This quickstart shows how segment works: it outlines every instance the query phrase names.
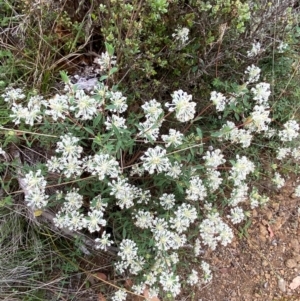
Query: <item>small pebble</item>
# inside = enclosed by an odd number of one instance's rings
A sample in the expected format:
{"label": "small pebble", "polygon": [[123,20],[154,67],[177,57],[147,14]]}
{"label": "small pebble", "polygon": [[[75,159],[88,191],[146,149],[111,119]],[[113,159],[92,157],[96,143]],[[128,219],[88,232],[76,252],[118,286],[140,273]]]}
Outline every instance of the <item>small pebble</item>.
{"label": "small pebble", "polygon": [[280,278],[278,281],[278,285],[279,289],[283,292],[286,292],[286,281],[284,279]]}
{"label": "small pebble", "polygon": [[286,267],[291,268],[295,268],[297,265],[297,261],[294,259],[288,259],[285,263]]}

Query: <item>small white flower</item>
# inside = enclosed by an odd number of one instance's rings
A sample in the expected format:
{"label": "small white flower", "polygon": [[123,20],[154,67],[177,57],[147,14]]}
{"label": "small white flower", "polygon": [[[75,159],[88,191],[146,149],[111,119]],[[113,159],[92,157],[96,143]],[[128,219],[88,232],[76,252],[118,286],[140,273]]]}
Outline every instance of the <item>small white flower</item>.
{"label": "small white flower", "polygon": [[271,93],[270,88],[270,84],[268,83],[262,82],[257,84],[256,85],[256,86],[251,89],[251,91],[253,94],[254,95],[253,99],[256,100],[258,105],[262,105],[262,103],[266,107],[268,106],[267,101],[268,103],[268,99]]}
{"label": "small white flower", "polygon": [[192,99],[192,95],[189,95],[185,92],[181,90],[177,90],[179,91],[175,91],[172,95],[172,104],[166,103],[166,107],[169,107],[169,111],[171,112],[175,110],[176,114],[176,118],[181,122],[186,122],[194,118],[196,102],[190,102]]}
{"label": "small white flower", "polygon": [[291,148],[287,147],[288,148],[280,148],[277,150],[277,154],[276,158],[280,160],[281,160],[287,156],[288,156],[291,151]]}
{"label": "small white flower", "polygon": [[106,251],[109,246],[113,243],[110,239],[111,234],[107,233],[106,232],[105,230],[102,234],[101,238],[96,238],[95,240],[96,244],[95,248],[97,249],[101,249],[105,251]]}
{"label": "small white flower", "polygon": [[75,116],[76,118],[80,118],[83,120],[91,120],[97,113],[99,105],[98,101],[94,98],[91,97],[84,92],[84,90],[77,90],[75,94],[75,97],[73,103],[70,107],[70,111],[75,111]]}
{"label": "small white flower", "polygon": [[141,106],[146,114],[145,117],[149,120],[153,122],[153,121],[157,121],[160,116],[162,115],[163,111],[161,104],[154,99],[153,99],[148,102],[145,102],[145,104]]}
{"label": "small white flower", "polygon": [[173,274],[172,272],[168,271],[163,271],[161,274],[160,278],[160,282],[162,286],[164,291],[167,291],[171,293],[174,297],[180,293],[180,285],[179,276]]}
{"label": "small white flower", "polygon": [[174,179],[177,179],[182,172],[182,170],[183,164],[179,164],[178,162],[174,162],[174,164],[169,166],[168,170],[166,174]]}
{"label": "small white flower", "polygon": [[172,34],[172,37],[174,37],[176,41],[177,41],[182,45],[186,43],[188,41],[189,37],[188,38],[189,33],[189,29],[185,27],[181,28],[179,28],[175,29],[175,33]]}
{"label": "small white flower", "polygon": [[127,296],[127,295],[126,291],[122,290],[118,290],[118,292],[117,290],[112,298],[112,301],[125,301]]}
{"label": "small white flower", "polygon": [[254,57],[256,56],[260,53],[261,49],[261,44],[258,42],[252,44],[252,49],[249,51],[247,51],[247,56],[250,57]]}
{"label": "small white flower", "polygon": [[190,200],[196,201],[199,200],[204,200],[204,199],[207,195],[206,189],[202,182],[202,180],[197,176],[195,176],[190,179],[190,183],[189,187],[186,192],[187,194],[187,199]]}
{"label": "small white flower", "polygon": [[274,177],[272,180],[273,182],[277,187],[279,189],[283,187],[285,183],[285,179],[282,177],[281,176],[278,172],[275,172]]}
{"label": "small white flower", "polygon": [[245,74],[248,74],[248,83],[253,83],[259,80],[261,69],[258,67],[252,64],[251,66],[248,66],[245,72]]}
{"label": "small white flower", "polygon": [[295,190],[295,192],[294,192],[296,197],[300,197],[300,185],[298,185]]}
{"label": "small white flower", "polygon": [[153,174],[155,170],[159,173],[168,170],[170,164],[169,160],[166,156],[166,150],[159,146],[154,147],[156,148],[149,148],[141,158],[143,162],[143,166],[145,170],[146,170],[151,174]]}
{"label": "small white flower", "polygon": [[210,265],[207,263],[203,261],[202,260],[201,266],[204,274],[203,281],[205,283],[207,283],[211,281],[212,279],[212,273],[211,275]]}
{"label": "small white flower", "polygon": [[227,161],[224,159],[224,155],[222,154],[220,149],[218,149],[211,151],[207,151],[205,156],[203,156],[203,158],[205,161],[205,166],[208,168],[215,168],[222,164],[223,164]]}
{"label": "small white flower", "polygon": [[74,158],[79,158],[83,150],[82,147],[77,145],[78,141],[79,143],[79,138],[75,137],[70,134],[66,134],[66,135],[60,137],[61,141],[58,142],[56,152],[58,153],[62,153],[62,156],[67,158],[70,157]]}
{"label": "small white flower", "polygon": [[45,113],[46,114],[52,116],[52,118],[55,122],[59,118],[65,119],[65,116],[68,114],[69,110],[69,105],[68,100],[69,102],[68,96],[64,95],[60,95],[56,94],[55,96],[51,98],[48,102],[48,107],[50,107],[50,110],[46,110]]}
{"label": "small white flower", "polygon": [[196,270],[192,269],[192,273],[188,276],[187,283],[191,285],[193,285],[197,284],[199,280],[198,276],[198,272]]}
{"label": "small white flower", "polygon": [[288,44],[281,41],[277,48],[279,53],[284,53],[287,48],[288,48]]}
{"label": "small white flower", "polygon": [[95,63],[100,66],[100,71],[107,71],[111,66],[116,65],[116,58],[115,56],[111,56],[107,53],[109,52],[104,52],[106,53],[102,53],[100,57],[94,59],[94,63]]}
{"label": "small white flower", "polygon": [[26,97],[22,89],[18,88],[7,87],[5,90],[5,93],[1,95],[4,99],[5,102],[9,102],[14,103],[18,100],[22,100]]}
{"label": "small white flower", "polygon": [[159,198],[160,202],[160,203],[165,210],[169,210],[174,207],[175,203],[175,195],[173,194],[169,194],[165,193]]}
{"label": "small white flower", "polygon": [[166,147],[172,146],[176,147],[182,144],[183,136],[183,134],[178,131],[174,130],[175,129],[170,129],[169,131],[169,135],[162,135],[162,139],[165,143],[166,141]]}
{"label": "small white flower", "polygon": [[234,207],[236,208],[232,208],[230,211],[231,214],[227,216],[229,217],[233,224],[235,224],[242,222],[245,218],[245,215],[243,209],[239,207]]}
{"label": "small white flower", "polygon": [[125,123],[126,121],[126,119],[122,117],[116,116],[118,115],[113,114],[111,117],[107,117],[107,121],[105,123],[107,131],[108,130],[112,129],[112,125],[113,126],[120,130],[121,129],[126,129],[127,127]]}
{"label": "small white flower", "polygon": [[226,104],[226,98],[222,93],[218,93],[215,91],[213,91],[212,90],[210,99],[215,106],[217,111],[224,111]]}
{"label": "small white flower", "polygon": [[111,105],[109,108],[110,111],[115,112],[122,113],[126,111],[128,107],[127,103],[126,105],[127,98],[124,96],[123,96],[121,92],[111,92],[110,101],[111,101]]}
{"label": "small white flower", "polygon": [[291,141],[299,136],[299,124],[294,120],[288,120],[284,125],[284,130],[279,131],[278,135],[282,141],[286,142],[287,141]]}

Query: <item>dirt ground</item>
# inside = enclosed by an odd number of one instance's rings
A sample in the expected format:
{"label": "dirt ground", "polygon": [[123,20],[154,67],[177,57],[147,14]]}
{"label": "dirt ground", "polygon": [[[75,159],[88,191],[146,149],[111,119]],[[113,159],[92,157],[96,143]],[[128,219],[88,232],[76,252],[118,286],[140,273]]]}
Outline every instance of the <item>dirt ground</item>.
{"label": "dirt ground", "polygon": [[241,237],[241,232],[236,230],[236,239],[229,245],[213,251],[207,250],[204,255],[204,260],[210,264],[213,271],[213,280],[206,286],[198,287],[194,293],[186,297],[182,298],[178,301],[272,301],[300,301],[300,209],[300,198],[294,196],[293,192],[295,188],[295,179],[290,179],[282,189],[278,193],[274,192],[270,192],[270,201],[267,206],[262,209],[254,209],[251,213],[251,219],[252,223],[248,229],[248,235]]}

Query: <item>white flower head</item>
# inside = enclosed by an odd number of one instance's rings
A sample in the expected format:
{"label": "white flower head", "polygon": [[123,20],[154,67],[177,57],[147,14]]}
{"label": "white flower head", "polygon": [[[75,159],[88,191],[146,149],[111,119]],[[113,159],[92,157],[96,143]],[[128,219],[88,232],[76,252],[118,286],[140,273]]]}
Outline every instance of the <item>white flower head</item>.
{"label": "white flower head", "polygon": [[178,41],[181,45],[183,45],[188,41],[189,37],[188,38],[189,33],[189,29],[185,27],[181,28],[180,26],[179,28],[175,29],[175,33],[172,34],[172,38],[173,36],[177,42]]}
{"label": "white flower head", "polygon": [[108,247],[110,247],[113,242],[110,239],[111,234],[108,233],[107,234],[105,230],[102,234],[101,238],[96,238],[95,240],[96,244],[95,248],[97,249],[101,249],[105,251],[106,251]]}
{"label": "white flower head", "polygon": [[282,188],[283,187],[285,183],[285,179],[277,172],[276,171],[272,180],[274,184],[275,184],[278,189]]}
{"label": "white flower head", "polygon": [[252,65],[247,67],[245,73],[246,74],[248,74],[248,79],[247,83],[253,83],[258,81],[260,76],[261,69],[258,67],[252,64]]}
{"label": "white flower head", "polygon": [[261,51],[261,46],[260,42],[257,42],[252,44],[252,49],[249,51],[247,51],[247,55],[249,58],[257,56]]}
{"label": "white flower head", "polygon": [[110,98],[111,104],[109,108],[110,111],[115,112],[122,113],[126,111],[128,107],[127,102],[126,104],[127,98],[128,97],[123,96],[121,92],[111,92],[111,94]]}
{"label": "white flower head", "polygon": [[175,129],[170,129],[169,131],[169,135],[162,135],[162,139],[165,143],[166,141],[166,147],[172,146],[176,147],[182,144],[183,136],[183,134],[178,131],[174,130]]}
{"label": "white flower head", "polygon": [[172,102],[171,104],[167,103],[165,104],[169,109],[170,112],[175,111],[176,113],[176,118],[181,122],[186,122],[194,118],[196,102],[189,102],[192,100],[192,96],[181,90],[177,90],[179,91],[175,91],[172,95]]}
{"label": "white flower head", "polygon": [[260,105],[264,104],[266,108],[268,105],[268,99],[271,93],[270,88],[270,84],[268,83],[262,82],[257,84],[256,85],[254,89],[254,86],[251,90],[254,96],[253,99],[256,100],[258,105]]}
{"label": "white flower head", "polygon": [[234,207],[236,208],[232,208],[230,211],[230,213],[232,214],[228,215],[228,218],[233,222],[231,223],[235,224],[242,222],[245,219],[245,215],[243,209],[239,207]]}
{"label": "white flower head", "polygon": [[126,129],[127,127],[125,123],[126,121],[126,119],[117,115],[113,114],[111,117],[107,117],[107,121],[105,123],[107,131],[113,128],[112,126],[116,127],[118,130],[122,129]]}
{"label": "white flower head", "polygon": [[162,115],[163,111],[161,104],[154,99],[153,99],[148,102],[145,102],[145,104],[141,106],[143,109],[145,113],[145,117],[149,120],[153,121],[157,121],[160,116]]}
{"label": "white flower head", "polygon": [[109,52],[104,52],[106,53],[102,53],[100,57],[94,59],[94,63],[95,63],[100,66],[100,71],[107,71],[111,66],[116,65],[116,58],[115,56],[111,56],[107,53]]}
{"label": "white flower head", "polygon": [[22,89],[18,88],[7,87],[5,90],[5,93],[1,95],[4,99],[5,102],[15,103],[16,101],[25,99],[26,96],[25,95]]}
{"label": "white flower head", "polygon": [[217,111],[224,111],[227,101],[226,102],[226,98],[222,93],[218,93],[215,91],[213,91],[212,90],[210,99],[215,106]]}
{"label": "white flower head", "polygon": [[80,118],[83,120],[89,120],[93,119],[94,116],[97,115],[99,105],[98,101],[94,98],[88,95],[83,91],[85,90],[77,90],[75,94],[75,97],[71,106],[70,105],[70,110],[75,112],[75,116],[76,118]]}
{"label": "white flower head", "polygon": [[159,173],[165,171],[169,169],[170,165],[169,159],[166,156],[166,150],[159,146],[154,147],[156,148],[149,148],[141,158],[143,162],[143,166],[145,170],[146,170],[151,174],[153,174],[155,170]]}
{"label": "white flower head", "polygon": [[288,120],[284,125],[284,130],[279,131],[278,135],[282,141],[286,142],[287,141],[291,141],[299,136],[299,124],[294,120]]}
{"label": "white flower head", "polygon": [[58,118],[65,119],[65,116],[68,114],[69,110],[69,97],[65,95],[61,95],[57,94],[55,96],[48,100],[48,107],[50,107],[50,109],[45,111],[45,114],[52,116],[53,121],[57,121]]}

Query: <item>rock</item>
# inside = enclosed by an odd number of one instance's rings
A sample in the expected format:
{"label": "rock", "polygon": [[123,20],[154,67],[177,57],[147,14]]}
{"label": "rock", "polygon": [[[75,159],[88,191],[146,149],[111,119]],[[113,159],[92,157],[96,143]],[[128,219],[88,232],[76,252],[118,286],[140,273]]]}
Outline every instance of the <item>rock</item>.
{"label": "rock", "polygon": [[262,266],[266,267],[268,264],[269,263],[265,260],[262,261]]}
{"label": "rock", "polygon": [[286,281],[282,278],[281,277],[278,281],[278,285],[279,289],[283,292],[286,292]]}
{"label": "rock", "polygon": [[299,243],[297,239],[292,239],[290,243],[290,244],[292,248],[295,252],[299,252],[300,248]]}
{"label": "rock", "polygon": [[294,259],[288,259],[285,263],[286,267],[291,268],[295,268],[297,265],[297,261]]}

